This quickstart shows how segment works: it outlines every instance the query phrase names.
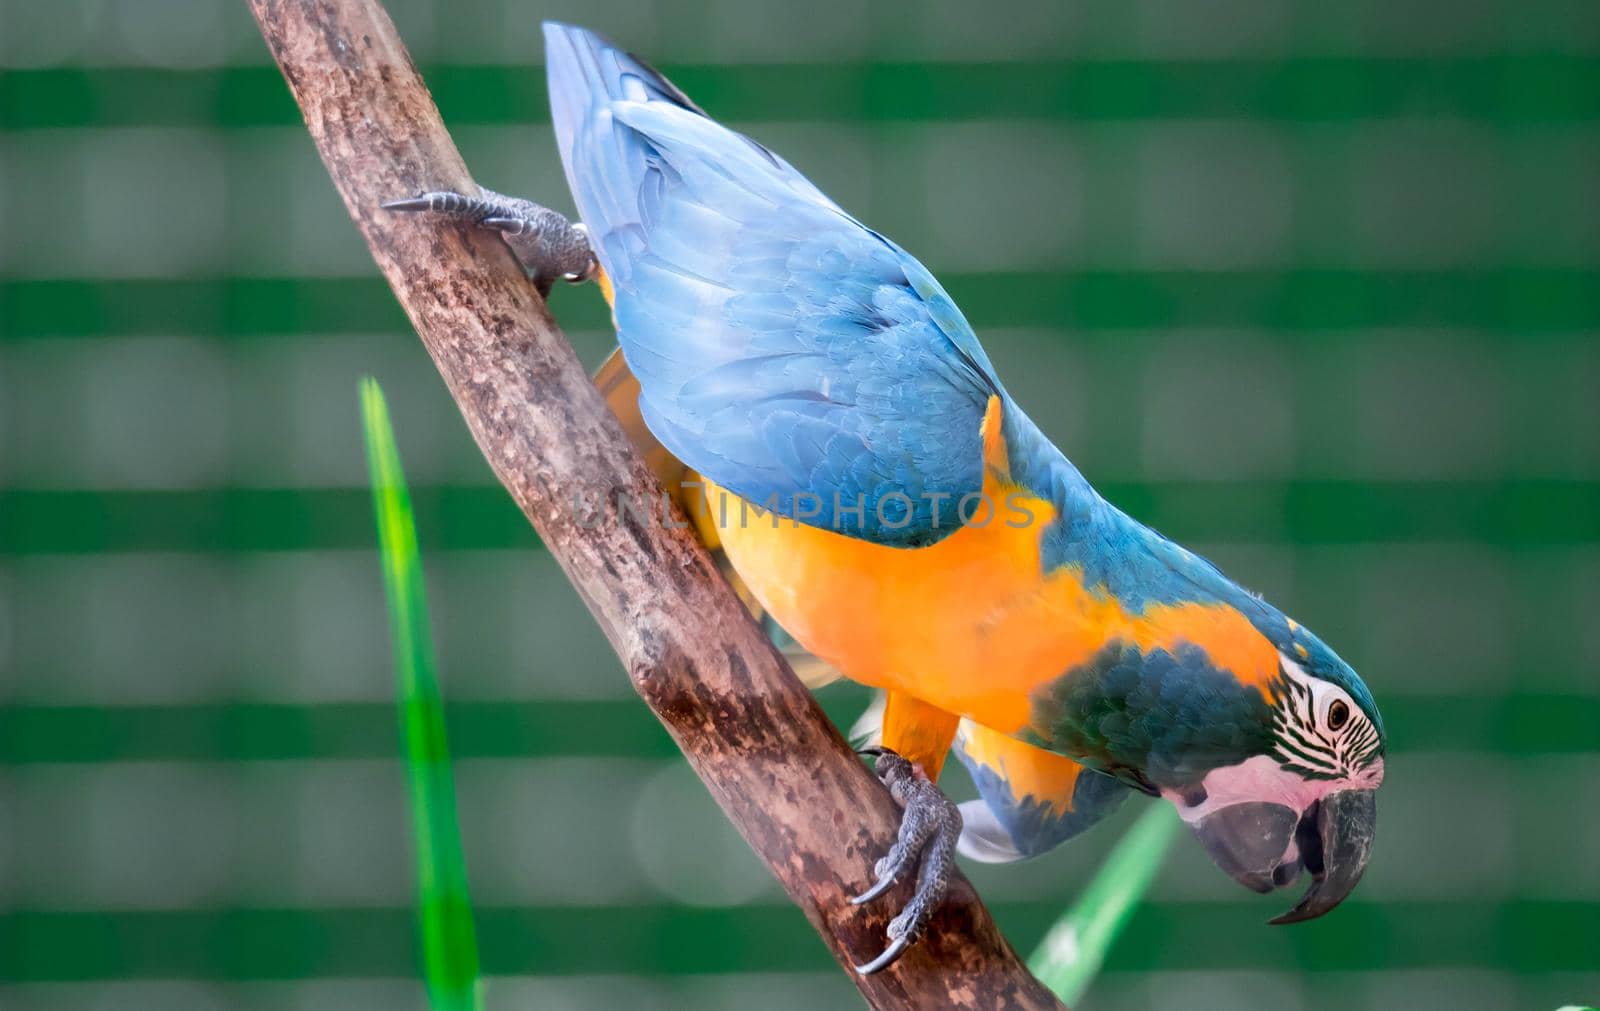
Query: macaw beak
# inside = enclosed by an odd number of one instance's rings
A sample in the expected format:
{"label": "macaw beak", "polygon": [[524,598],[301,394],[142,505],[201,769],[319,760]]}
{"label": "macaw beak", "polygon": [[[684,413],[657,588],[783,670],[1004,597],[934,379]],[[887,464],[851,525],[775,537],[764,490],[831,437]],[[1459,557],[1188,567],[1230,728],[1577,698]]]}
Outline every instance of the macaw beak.
{"label": "macaw beak", "polygon": [[1369,856],[1375,827],[1375,793],[1371,790],[1342,790],[1323,797],[1301,813],[1288,806],[1269,802],[1243,802],[1222,807],[1193,822],[1193,829],[1213,861],[1238,882],[1262,894],[1292,884],[1302,869],[1311,873],[1313,883],[1299,903],[1288,912],[1270,921],[1275,924],[1295,923],[1317,917],[1336,907],[1353,889],[1361,877]]}
{"label": "macaw beak", "polygon": [[1374,790],[1356,789],[1330,793],[1306,811],[1299,824],[1297,833],[1302,861],[1313,877],[1313,883],[1299,903],[1288,912],[1270,921],[1274,924],[1290,924],[1315,918],[1333,909],[1349,895],[1362,876],[1370,854],[1374,836],[1376,811]]}

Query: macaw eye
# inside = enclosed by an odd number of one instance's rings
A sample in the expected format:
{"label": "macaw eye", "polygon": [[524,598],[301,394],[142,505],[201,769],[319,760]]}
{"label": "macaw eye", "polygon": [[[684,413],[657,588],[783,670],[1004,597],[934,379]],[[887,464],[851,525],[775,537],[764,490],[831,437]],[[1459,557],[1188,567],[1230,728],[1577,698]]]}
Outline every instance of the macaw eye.
{"label": "macaw eye", "polygon": [[1343,700],[1334,700],[1330,706],[1327,716],[1327,723],[1329,728],[1334,731],[1341,729],[1349,720],[1350,712],[1348,705]]}

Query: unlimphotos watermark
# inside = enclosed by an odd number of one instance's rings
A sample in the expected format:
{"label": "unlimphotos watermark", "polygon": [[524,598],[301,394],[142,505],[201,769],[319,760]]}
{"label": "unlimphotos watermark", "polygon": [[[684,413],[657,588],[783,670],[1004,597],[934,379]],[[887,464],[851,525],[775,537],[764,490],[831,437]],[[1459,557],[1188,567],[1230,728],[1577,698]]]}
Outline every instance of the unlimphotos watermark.
{"label": "unlimphotos watermark", "polygon": [[[756,524],[810,526],[839,531],[874,529],[893,531],[911,528],[939,530],[952,526],[983,528],[997,522],[1018,530],[1035,524],[1038,499],[1022,491],[1010,491],[998,502],[986,492],[972,492],[959,496],[949,492],[923,492],[915,496],[896,489],[876,496],[833,494],[828,498],[804,490],[787,496],[773,493],[759,504],[730,494],[716,495],[714,523],[720,529],[743,529]],[[659,524],[676,529],[689,526],[670,492],[662,491],[657,497],[643,496],[632,489],[577,489],[570,504],[580,526],[591,530],[606,523]],[[682,485],[692,493],[684,497],[695,521],[707,518],[713,511],[704,482],[686,481]]]}

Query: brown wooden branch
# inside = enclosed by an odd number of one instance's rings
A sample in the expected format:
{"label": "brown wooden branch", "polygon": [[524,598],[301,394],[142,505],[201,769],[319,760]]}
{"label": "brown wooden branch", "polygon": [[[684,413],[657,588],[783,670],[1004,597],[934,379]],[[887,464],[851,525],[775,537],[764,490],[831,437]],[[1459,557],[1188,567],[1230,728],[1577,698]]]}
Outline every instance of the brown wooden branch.
{"label": "brown wooden branch", "polygon": [[[661,488],[630,446],[537,295],[498,238],[378,210],[381,201],[430,189],[477,191],[393,25],[378,0],[249,0],[335,184],[383,273],[404,307],[490,464],[580,593],[625,666],[633,685],[666,727],[724,811],[784,886],[845,969],[881,951],[889,905],[855,910],[846,899],[869,883],[871,866],[893,840],[899,811],[756,626],[688,530],[624,514],[596,525],[576,493],[662,502]],[[949,899],[923,942],[889,971],[854,981],[874,1008],[1060,1008],[1054,997],[1020,962],[965,879],[957,875]]]}

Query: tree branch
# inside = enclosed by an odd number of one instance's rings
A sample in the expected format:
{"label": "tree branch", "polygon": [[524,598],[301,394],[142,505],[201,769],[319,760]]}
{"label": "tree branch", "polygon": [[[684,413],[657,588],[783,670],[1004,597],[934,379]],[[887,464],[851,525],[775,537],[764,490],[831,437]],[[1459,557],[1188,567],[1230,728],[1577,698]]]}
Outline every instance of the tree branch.
{"label": "tree branch", "polygon": [[[498,238],[378,210],[381,201],[431,188],[477,191],[401,41],[378,0],[250,0],[251,7],[342,198],[496,473],[562,566],[621,658],[635,688],[667,728],[723,810],[799,905],[836,959],[846,966],[873,957],[885,944],[886,907],[855,909],[846,900],[868,883],[872,864],[891,844],[900,813],[759,630],[688,530],[627,515],[596,525],[580,506],[575,491],[660,503],[663,491],[631,447],[538,297]],[[958,876],[927,938],[888,972],[854,981],[874,1008],[1059,1008],[1057,1001],[1021,964],[964,878]]]}

